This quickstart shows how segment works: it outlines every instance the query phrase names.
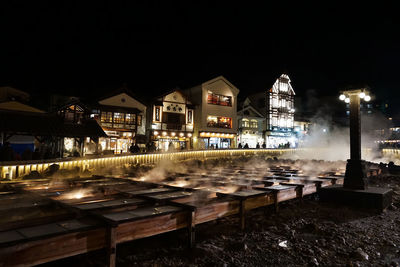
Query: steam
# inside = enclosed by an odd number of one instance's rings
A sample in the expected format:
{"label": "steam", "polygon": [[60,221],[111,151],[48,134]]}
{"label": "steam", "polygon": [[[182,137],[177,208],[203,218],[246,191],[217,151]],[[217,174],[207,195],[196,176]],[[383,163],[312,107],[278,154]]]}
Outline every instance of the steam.
{"label": "steam", "polygon": [[[319,111],[311,120],[312,125],[310,131],[300,143],[299,147],[303,149],[288,158],[295,159],[323,160],[332,161],[345,161],[350,158],[350,131],[349,127],[337,125],[332,118],[333,111],[327,107],[320,107]],[[376,129],[387,129],[390,125],[387,119],[381,113],[374,111],[375,113],[361,115],[361,133],[362,155],[362,159],[373,162],[390,162],[393,158],[384,157],[378,148],[376,140],[380,138],[376,134]],[[342,124],[350,123],[347,118]]]}

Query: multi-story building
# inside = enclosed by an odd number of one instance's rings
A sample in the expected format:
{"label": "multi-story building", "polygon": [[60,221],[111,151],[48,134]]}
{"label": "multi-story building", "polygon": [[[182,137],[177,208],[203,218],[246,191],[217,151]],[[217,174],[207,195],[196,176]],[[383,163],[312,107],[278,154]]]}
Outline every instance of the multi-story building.
{"label": "multi-story building", "polygon": [[194,132],[193,137],[194,148],[198,149],[221,148],[227,148],[236,147],[237,125],[237,97],[239,90],[223,76],[220,76],[184,91],[187,96],[196,107],[194,119]]}
{"label": "multi-story building", "polygon": [[150,140],[155,143],[157,150],[164,151],[185,149],[189,149],[193,148],[193,144],[192,140],[194,125],[194,107],[192,104],[180,90],[175,89],[155,99],[152,104],[151,109],[148,110],[148,122],[149,127],[148,131],[150,135]]}
{"label": "multi-story building", "polygon": [[238,133],[237,142],[243,147],[247,145],[250,148],[256,148],[257,146],[262,147],[265,142],[263,134],[266,126],[266,121],[265,116],[263,116],[251,102],[250,98],[246,98],[238,112]]}
{"label": "multi-story building", "polygon": [[135,143],[144,147],[146,140],[146,105],[134,98],[133,93],[124,86],[123,87],[107,96],[103,97],[96,103],[92,105],[91,117],[96,119],[108,137],[104,138],[100,138],[99,142],[104,153],[116,153],[116,154],[128,152],[131,145]]}
{"label": "multi-story building", "polygon": [[288,146],[292,147],[296,146],[296,135],[293,133],[294,129],[294,99],[295,93],[292,87],[290,79],[288,75],[282,74],[275,82],[271,88],[265,92],[254,94],[248,97],[254,105],[266,119],[266,125],[264,133],[265,142],[267,148],[276,148],[282,146]]}

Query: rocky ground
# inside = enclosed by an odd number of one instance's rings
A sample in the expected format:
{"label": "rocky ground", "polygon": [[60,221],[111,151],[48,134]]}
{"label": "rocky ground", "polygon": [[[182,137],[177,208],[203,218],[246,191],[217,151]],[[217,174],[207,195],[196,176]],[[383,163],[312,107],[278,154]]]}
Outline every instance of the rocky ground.
{"label": "rocky ground", "polygon": [[[185,231],[173,232],[154,237],[118,245],[117,250],[117,266],[309,266],[400,266],[400,177],[386,175],[372,180],[371,184],[394,188],[394,204],[381,214],[375,214],[332,205],[319,202],[317,196],[310,196],[301,202],[297,200],[281,204],[280,212],[276,214],[270,209],[259,209],[251,212],[247,215],[245,231],[239,231],[238,226],[239,220],[235,216],[197,226],[196,247],[192,249],[187,248],[187,237]],[[99,251],[62,260],[45,265],[47,266],[100,266],[104,264],[104,252]]]}

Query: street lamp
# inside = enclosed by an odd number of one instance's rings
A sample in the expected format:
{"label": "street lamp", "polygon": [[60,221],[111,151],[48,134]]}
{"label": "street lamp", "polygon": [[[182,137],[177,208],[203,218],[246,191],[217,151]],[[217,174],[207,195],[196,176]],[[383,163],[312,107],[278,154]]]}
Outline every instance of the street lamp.
{"label": "street lamp", "polygon": [[360,189],[362,190],[367,189],[368,185],[367,184],[365,170],[365,162],[361,158],[361,137],[360,106],[360,99],[364,99],[364,101],[369,101],[371,98],[368,93],[367,89],[358,89],[352,90],[343,91],[338,99],[345,101],[345,103],[350,103],[350,158],[347,162],[344,183],[343,187],[350,189]]}
{"label": "street lamp", "polygon": [[359,89],[355,90],[349,90],[341,92],[339,99],[349,104],[350,108],[350,159],[347,160],[346,171],[343,186],[339,185],[335,185],[319,188],[319,194],[321,201],[326,201],[358,207],[376,210],[381,212],[391,204],[393,191],[389,188],[375,187],[368,187],[366,176],[366,163],[361,158],[361,142],[360,119],[360,100],[369,101],[371,99],[366,89]]}

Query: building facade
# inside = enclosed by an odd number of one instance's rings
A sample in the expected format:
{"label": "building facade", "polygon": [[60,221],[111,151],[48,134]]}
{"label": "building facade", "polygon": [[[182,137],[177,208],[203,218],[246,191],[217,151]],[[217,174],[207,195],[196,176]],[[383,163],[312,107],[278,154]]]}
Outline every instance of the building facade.
{"label": "building facade", "polygon": [[249,98],[246,98],[241,108],[238,112],[238,135],[237,140],[238,146],[245,147],[245,146],[251,148],[263,147],[263,144],[265,144],[264,136],[264,132],[266,125],[266,120],[264,116],[253,106]]}
{"label": "building facade", "polygon": [[187,96],[196,107],[194,119],[194,134],[193,143],[195,149],[230,148],[236,147],[236,139],[238,126],[237,115],[237,97],[239,90],[226,79],[222,76],[218,77],[191,88],[184,91]]}
{"label": "building facade", "polygon": [[104,155],[105,154],[112,153],[117,154],[129,152],[130,145],[137,143],[140,146],[144,147],[146,142],[146,105],[134,98],[132,93],[127,89],[123,87],[118,91],[109,96],[103,98],[93,105],[91,115],[92,118],[96,119],[108,137],[100,138],[99,142]]}
{"label": "building facade", "polygon": [[180,90],[174,90],[155,99],[151,106],[148,113],[149,128],[150,140],[154,143],[157,150],[162,151],[180,150],[193,148],[193,140],[192,142],[194,126],[194,106]]}
{"label": "building facade", "polygon": [[294,134],[294,99],[295,93],[292,87],[290,77],[283,73],[274,83],[271,89],[267,90],[266,95],[266,130],[265,134],[266,144],[268,148],[275,148],[285,146],[296,147],[296,138]]}

